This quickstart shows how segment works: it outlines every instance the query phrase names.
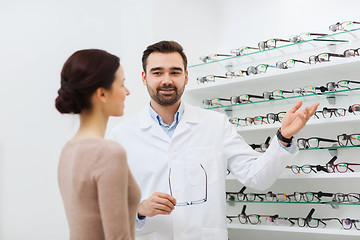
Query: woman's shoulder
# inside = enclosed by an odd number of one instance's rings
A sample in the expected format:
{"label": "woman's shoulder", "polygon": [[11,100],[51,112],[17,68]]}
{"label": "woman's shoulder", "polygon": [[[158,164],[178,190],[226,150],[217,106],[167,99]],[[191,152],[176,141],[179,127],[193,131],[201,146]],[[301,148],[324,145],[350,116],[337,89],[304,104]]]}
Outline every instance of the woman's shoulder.
{"label": "woman's shoulder", "polygon": [[68,142],[65,148],[70,149],[76,148],[78,152],[81,152],[87,155],[91,155],[95,157],[101,157],[102,159],[107,158],[112,158],[119,159],[125,158],[126,160],[126,154],[124,148],[118,143],[112,140],[105,139],[101,138],[95,138],[91,139],[84,139],[79,141],[73,142]]}

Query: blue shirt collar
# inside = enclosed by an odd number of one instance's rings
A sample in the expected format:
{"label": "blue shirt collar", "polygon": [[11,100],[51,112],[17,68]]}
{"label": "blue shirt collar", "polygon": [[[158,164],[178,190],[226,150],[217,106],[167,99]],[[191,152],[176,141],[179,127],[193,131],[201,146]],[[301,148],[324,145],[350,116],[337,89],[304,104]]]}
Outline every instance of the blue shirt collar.
{"label": "blue shirt collar", "polygon": [[174,116],[174,120],[172,124],[170,126],[163,122],[163,121],[160,115],[159,116],[151,106],[151,104],[149,104],[149,109],[151,118],[161,126],[170,128],[178,124],[178,123],[181,119],[184,113],[184,106],[183,102],[181,102],[179,107],[177,111]]}

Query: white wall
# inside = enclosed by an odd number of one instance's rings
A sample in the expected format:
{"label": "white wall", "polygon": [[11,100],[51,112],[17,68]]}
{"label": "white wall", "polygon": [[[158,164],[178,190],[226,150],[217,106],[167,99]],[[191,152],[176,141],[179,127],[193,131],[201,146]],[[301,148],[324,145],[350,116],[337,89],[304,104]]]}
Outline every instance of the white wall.
{"label": "white wall", "polygon": [[[358,11],[348,9],[359,9],[360,2],[355,0],[340,4],[336,0],[304,1],[270,1],[200,0],[196,1],[152,0],[133,1],[129,0],[79,1],[67,0],[57,1],[53,0],[13,1],[0,0],[0,77],[1,81],[0,156],[0,240],[19,240],[68,239],[67,225],[57,184],[57,162],[62,146],[75,132],[78,124],[77,117],[59,115],[54,106],[54,101],[59,85],[59,74],[63,63],[75,50],[87,48],[101,48],[120,56],[125,69],[126,83],[131,92],[126,103],[126,118],[140,109],[149,100],[145,89],[141,83],[141,55],[146,46],[162,39],[176,40],[182,44],[191,64],[198,63],[198,56],[216,51],[228,51],[232,48],[244,45],[255,45],[259,41],[274,37],[286,38],[291,35],[306,31],[327,32],[328,25],[337,21],[360,20]],[[109,130],[117,123],[120,119],[110,119]]]}

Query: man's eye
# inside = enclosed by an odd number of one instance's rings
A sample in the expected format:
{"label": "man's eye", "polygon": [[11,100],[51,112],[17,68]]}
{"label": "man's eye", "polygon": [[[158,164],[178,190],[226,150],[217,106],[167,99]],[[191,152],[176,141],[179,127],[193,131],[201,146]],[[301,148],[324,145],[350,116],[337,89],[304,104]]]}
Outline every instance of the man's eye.
{"label": "man's eye", "polygon": [[175,75],[179,75],[181,73],[179,72],[174,72],[171,74]]}
{"label": "man's eye", "polygon": [[160,72],[153,72],[154,75],[160,75],[162,73]]}

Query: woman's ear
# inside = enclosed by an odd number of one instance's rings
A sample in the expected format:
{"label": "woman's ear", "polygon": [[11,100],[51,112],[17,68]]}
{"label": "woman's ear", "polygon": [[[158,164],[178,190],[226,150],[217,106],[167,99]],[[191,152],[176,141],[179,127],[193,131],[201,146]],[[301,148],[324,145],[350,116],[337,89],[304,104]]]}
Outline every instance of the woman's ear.
{"label": "woman's ear", "polygon": [[95,97],[98,101],[102,103],[106,103],[107,97],[107,91],[105,89],[100,87],[101,88],[96,89],[95,93]]}

